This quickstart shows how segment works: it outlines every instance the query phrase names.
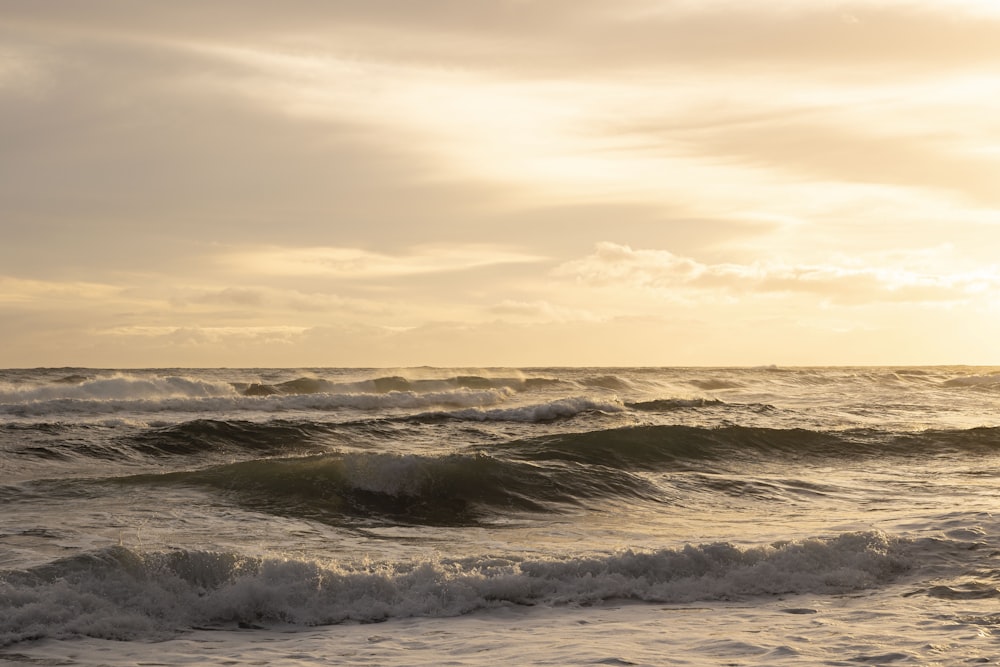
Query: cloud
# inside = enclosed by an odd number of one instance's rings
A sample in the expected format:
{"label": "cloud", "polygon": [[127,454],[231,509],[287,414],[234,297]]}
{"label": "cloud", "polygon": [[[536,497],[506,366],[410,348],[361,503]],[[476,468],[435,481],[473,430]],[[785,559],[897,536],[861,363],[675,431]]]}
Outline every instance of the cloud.
{"label": "cloud", "polygon": [[[725,347],[732,326],[761,326],[756,349],[773,350],[784,323],[866,327],[888,351],[918,328],[942,333],[924,310],[953,308],[985,330],[995,327],[1000,198],[992,178],[1000,169],[998,4],[965,0],[778,0],[764,5],[721,0],[495,0],[317,0],[136,3],[125,0],[50,3],[4,0],[0,45],[0,200],[3,204],[0,297],[8,359],[67,362],[127,355],[136,363],[298,363],[316,359],[398,363],[467,359],[497,348],[510,362],[539,339],[535,362],[601,363],[620,339],[636,361],[667,338],[677,349]],[[938,245],[951,241],[954,255],[918,262],[913,249]],[[835,335],[816,336],[818,362]],[[294,354],[271,340],[301,344]],[[759,361],[747,341],[744,359]]]}
{"label": "cloud", "polygon": [[[11,37],[4,50],[41,82],[26,95],[22,87],[0,84],[0,193],[4,214],[0,262],[9,272],[42,274],[53,265],[61,271],[84,270],[90,279],[104,269],[168,269],[206,252],[213,243],[280,243],[291,231],[299,244],[377,244],[380,250],[442,239],[462,242],[478,235],[471,226],[468,234],[454,232],[455,221],[475,221],[500,201],[504,192],[467,180],[429,183],[430,164],[391,132],[374,133],[337,115],[316,121],[276,114],[232,92],[231,85],[210,89],[205,80],[230,83],[246,79],[246,69],[196,51],[125,35],[110,40],[97,28],[83,35],[62,32],[54,25],[37,24],[19,32],[17,21],[0,27],[0,39]],[[404,212],[408,225],[397,224]]]}
{"label": "cloud", "polygon": [[[989,205],[997,201],[988,176],[996,167],[995,157],[974,151],[999,115],[982,92],[944,95],[926,61],[941,62],[931,44],[967,57],[966,65],[986,70],[996,51],[995,18],[969,17],[948,5],[856,3],[851,12],[865,28],[867,48],[857,48],[840,6],[826,3],[783,3],[767,11],[724,3],[663,3],[537,2],[458,3],[442,0],[413,7],[405,2],[295,2],[301,13],[252,2],[208,30],[202,23],[224,4],[186,14],[176,7],[136,11],[129,3],[105,2],[87,11],[23,6],[7,31],[12,40],[54,84],[39,101],[0,104],[0,136],[12,150],[0,194],[26,222],[17,235],[33,240],[32,231],[72,210],[77,220],[127,231],[116,242],[134,253],[140,219],[159,226],[163,235],[202,232],[220,241],[236,231],[262,242],[280,243],[280,225],[290,222],[315,245],[323,244],[330,219],[337,225],[337,243],[361,243],[378,227],[380,247],[414,231],[391,222],[403,212],[444,239],[487,208],[579,203],[647,204],[683,209],[688,217],[740,219],[765,203],[794,210],[817,178],[852,200],[851,183],[954,189]],[[930,106],[944,97],[949,115],[965,108],[968,137],[936,135],[942,121]],[[884,53],[913,66],[915,77],[903,78],[871,66]],[[771,114],[771,122],[704,127],[738,113],[743,118]],[[817,61],[849,69],[850,76],[816,76]],[[843,110],[858,106],[872,117],[859,120]],[[913,81],[930,82],[913,103]],[[892,132],[924,114],[924,125]],[[483,50],[495,49],[494,61],[480,59]],[[606,69],[629,68],[627,77]],[[719,59],[741,64],[719,68]]]}
{"label": "cloud", "polygon": [[561,323],[566,322],[595,322],[602,319],[588,310],[559,306],[545,300],[523,301],[508,299],[489,307],[488,311],[508,320],[517,320],[531,322]]}
{"label": "cloud", "polygon": [[723,1],[693,3],[646,3],[652,11],[642,12],[612,28],[609,43],[622,48],[620,59],[673,61],[693,66],[729,63],[742,70],[766,66],[777,67],[786,72],[822,68],[824,74],[865,64],[869,71],[858,73],[862,78],[871,73],[940,70],[1000,59],[1000,47],[994,37],[1000,15],[958,11],[954,3],[859,1],[848,5],[850,20],[844,21],[845,5],[834,2],[774,2],[763,12],[761,7]]}
{"label": "cloud", "polygon": [[[968,126],[947,132],[935,122],[907,132],[887,122],[883,125],[873,123],[871,116],[866,124],[833,118],[828,113],[825,122],[782,118],[726,125],[673,135],[674,139],[685,144],[692,155],[714,155],[720,158],[783,172],[796,179],[809,178],[828,182],[861,183],[947,190],[964,195],[982,206],[1000,206],[995,174],[1000,173],[1000,154],[994,155],[974,151],[961,136]],[[968,121],[996,124],[984,116]],[[910,111],[919,114],[919,107]],[[948,104],[958,103],[954,98]]]}
{"label": "cloud", "polygon": [[464,245],[440,244],[416,246],[408,252],[392,255],[355,248],[327,247],[287,248],[273,247],[236,251],[222,257],[221,261],[241,271],[258,275],[299,276],[329,276],[347,280],[363,280],[387,278],[401,278],[418,275],[459,272],[499,265],[540,262],[545,257],[488,245]]}
{"label": "cloud", "polygon": [[835,303],[850,304],[889,302],[952,302],[968,300],[988,290],[1000,288],[1000,271],[994,266],[976,272],[954,273],[929,273],[888,266],[874,267],[850,263],[815,265],[795,265],[773,262],[707,264],[663,250],[633,249],[628,246],[604,242],[598,244],[591,255],[562,264],[553,271],[553,276],[600,288],[661,291],[694,290],[709,294],[749,296],[772,294],[811,294]]}
{"label": "cloud", "polygon": [[106,284],[74,281],[34,280],[0,275],[0,305],[12,305],[24,307],[40,306],[51,307],[56,304],[60,304],[64,307],[68,305],[75,305],[82,301],[102,301],[121,297],[124,290],[120,287]]}
{"label": "cloud", "polygon": [[[691,217],[729,217],[768,206],[801,213],[806,201],[856,200],[880,188],[900,201],[899,210],[918,206],[916,199],[961,193],[974,205],[995,206],[999,200],[991,175],[1000,168],[1000,147],[983,144],[998,131],[990,62],[1000,63],[1000,44],[994,57],[971,45],[977,40],[954,37],[969,48],[968,71],[934,72],[922,65],[905,77],[871,68],[877,54],[904,28],[913,30],[901,63],[927,50],[926,34],[943,21],[978,31],[982,22],[990,23],[990,45],[1000,21],[935,15],[929,9],[862,7],[872,48],[860,55],[852,42],[831,44],[823,59],[865,76],[819,76],[807,67],[815,43],[799,23],[837,32],[846,29],[836,11],[797,6],[770,13],[710,9],[673,13],[638,22],[637,31],[656,30],[655,39],[666,44],[710,42],[703,57],[725,57],[728,35],[771,49],[782,68],[765,67],[743,75],[687,53],[661,58],[654,47],[641,50],[646,59],[630,77],[608,76],[597,65],[583,72],[538,77],[499,70],[380,59],[374,55],[203,45],[190,47],[205,58],[226,63],[222,76],[203,77],[205,90],[226,91],[272,112],[315,123],[348,123],[374,144],[400,146],[425,160],[421,172],[430,181],[466,177],[516,192],[508,201],[539,203],[654,203],[666,207],[685,207]],[[594,27],[614,31],[630,12],[601,13],[590,7]],[[581,45],[595,42],[574,33],[576,22],[566,29]],[[678,39],[663,26],[677,24]],[[787,32],[785,51],[776,47]],[[553,39],[570,40],[562,30]],[[944,126],[943,118],[962,119]]]}
{"label": "cloud", "polygon": [[995,38],[998,13],[993,3],[964,0],[856,0],[850,3],[819,1],[774,1],[765,7],[723,0],[666,3],[655,0],[621,0],[611,4],[597,0],[573,0],[468,2],[464,0],[388,0],[288,1],[278,5],[257,0],[205,3],[187,0],[149,6],[114,0],[82,4],[19,3],[11,18],[15,25],[58,28],[73,34],[143,40],[250,42],[278,47],[320,50],[334,44],[345,53],[370,55],[385,61],[432,63],[440,66],[545,75],[642,68],[654,63],[669,63],[679,68],[731,64],[742,69],[770,65],[806,71],[821,65],[841,69],[859,64],[891,65],[917,71],[996,61],[1000,48]]}
{"label": "cloud", "polygon": [[249,286],[235,287],[231,286],[219,289],[197,288],[188,288],[172,293],[170,297],[171,303],[179,308],[194,308],[198,311],[214,312],[217,316],[221,314],[219,309],[234,316],[243,312],[245,317],[272,318],[292,313],[302,316],[313,314],[319,315],[336,313],[342,316],[383,316],[391,311],[386,302],[344,297],[339,295],[320,291],[304,291],[296,289],[282,289],[265,286]]}
{"label": "cloud", "polygon": [[206,327],[192,326],[124,326],[104,329],[99,331],[99,335],[126,338],[136,337],[158,339],[166,344],[182,346],[193,345],[214,345],[236,341],[241,343],[268,344],[289,344],[302,335],[309,328],[290,326],[231,326],[227,327],[211,326]]}

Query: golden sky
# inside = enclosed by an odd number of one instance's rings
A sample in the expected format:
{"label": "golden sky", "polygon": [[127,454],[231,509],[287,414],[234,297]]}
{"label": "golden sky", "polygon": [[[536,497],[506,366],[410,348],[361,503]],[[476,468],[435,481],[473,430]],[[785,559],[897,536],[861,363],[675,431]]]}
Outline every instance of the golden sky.
{"label": "golden sky", "polygon": [[0,0],[0,366],[328,366],[1000,364],[1000,3],[995,0],[779,0],[757,3],[716,0],[173,0]]}

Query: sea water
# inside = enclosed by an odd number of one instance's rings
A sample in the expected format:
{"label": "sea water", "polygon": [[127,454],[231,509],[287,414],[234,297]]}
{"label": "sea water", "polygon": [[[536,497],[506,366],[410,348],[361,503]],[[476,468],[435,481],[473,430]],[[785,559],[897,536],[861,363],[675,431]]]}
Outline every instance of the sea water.
{"label": "sea water", "polygon": [[1000,369],[964,367],[892,368],[768,368],[294,369],[0,370],[0,663],[65,665],[320,664],[425,665],[545,664],[745,665],[1000,664],[1000,398]]}

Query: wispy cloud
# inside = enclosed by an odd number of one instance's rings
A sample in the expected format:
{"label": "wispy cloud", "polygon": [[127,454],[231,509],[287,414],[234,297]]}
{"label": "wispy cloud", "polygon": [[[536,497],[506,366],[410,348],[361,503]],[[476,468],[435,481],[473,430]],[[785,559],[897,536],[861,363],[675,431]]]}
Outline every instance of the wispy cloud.
{"label": "wispy cloud", "polygon": [[99,335],[123,338],[131,338],[135,337],[160,340],[171,345],[211,345],[236,341],[258,344],[289,344],[309,329],[305,327],[283,326],[242,326],[238,327],[198,326],[140,326],[112,327],[99,331]]}
{"label": "wispy cloud", "polygon": [[856,261],[824,264],[789,264],[774,262],[758,262],[750,265],[731,263],[708,264],[686,257],[680,257],[666,250],[633,249],[628,246],[605,242],[598,244],[591,255],[559,265],[553,272],[556,277],[571,279],[591,286],[660,291],[689,290],[745,295],[775,293],[809,293],[836,303],[925,302],[962,301],[1000,287],[1000,270],[995,266],[969,272],[930,273],[891,266],[865,266]]}
{"label": "wispy cloud", "polygon": [[595,322],[603,319],[590,310],[560,306],[543,299],[528,301],[522,301],[507,299],[488,308],[489,312],[497,315],[508,321],[542,322],[547,323],[580,322]]}
{"label": "wispy cloud", "polygon": [[256,275],[311,276],[330,276],[348,280],[359,280],[383,278],[398,278],[417,275],[458,272],[499,265],[540,262],[546,259],[538,255],[492,246],[491,245],[430,245],[413,247],[409,252],[392,255],[355,248],[324,247],[291,248],[269,247],[235,251],[222,257],[221,261],[233,269]]}
{"label": "wispy cloud", "polygon": [[122,287],[106,284],[75,281],[35,280],[0,275],[0,304],[27,306],[51,307],[57,304],[75,304],[88,301],[104,301],[110,299],[121,298],[125,291]]}

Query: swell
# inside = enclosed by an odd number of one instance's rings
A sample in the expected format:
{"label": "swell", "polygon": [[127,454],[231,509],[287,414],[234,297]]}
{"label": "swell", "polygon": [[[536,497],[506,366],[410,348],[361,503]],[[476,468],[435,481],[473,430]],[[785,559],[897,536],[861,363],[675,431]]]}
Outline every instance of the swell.
{"label": "swell", "polygon": [[[136,475],[117,479],[119,483],[196,487],[223,494],[232,501],[256,511],[314,519],[333,524],[363,520],[367,522],[420,525],[482,525],[520,512],[559,513],[574,507],[607,510],[619,503],[670,503],[697,493],[737,495],[744,498],[781,499],[788,495],[822,493],[821,487],[794,487],[795,465],[808,466],[810,460],[920,454],[919,449],[908,438],[887,439],[868,432],[839,433],[743,427],[705,428],[669,425],[616,428],[579,433],[565,433],[495,444],[480,450],[440,454],[379,451],[330,451],[310,456],[284,455],[159,474]],[[779,488],[748,475],[746,464],[768,462],[792,481]],[[966,444],[994,440],[1000,432],[976,430],[949,435]],[[939,441],[928,435],[922,446],[941,449]],[[290,441],[299,442],[298,427],[288,426]]]}
{"label": "swell", "polygon": [[494,405],[511,398],[512,389],[494,388],[480,390],[460,388],[454,390],[437,392],[341,393],[305,393],[286,395],[244,395],[235,392],[201,396],[179,395],[115,397],[102,398],[57,396],[0,403],[0,413],[21,417],[43,417],[53,415],[69,415],[73,418],[82,415],[102,415],[132,413],[167,413],[171,412],[200,413],[247,411],[263,412],[306,411],[331,411],[349,409],[367,411],[403,409],[426,409],[438,406],[463,408]]}
{"label": "swell", "polygon": [[426,525],[474,525],[511,512],[558,512],[567,507],[583,505],[592,500],[621,499],[659,500],[659,490],[651,483],[626,471],[564,463],[545,465],[496,458],[482,452],[470,454],[426,455],[367,452],[349,452],[300,457],[260,459],[207,467],[198,470],[128,476],[113,480],[120,484],[143,484],[207,488],[224,494],[241,505],[264,512],[310,518],[331,523],[360,518],[372,521]]}
{"label": "swell", "polygon": [[262,423],[237,420],[198,419],[168,426],[136,428],[124,434],[120,429],[87,424],[68,425],[64,424],[7,425],[2,429],[10,438],[5,455],[9,460],[14,457],[53,461],[77,461],[83,459],[124,462],[135,462],[150,458],[229,454],[272,455],[321,451],[334,430],[332,426],[309,421],[274,420]]}
{"label": "swell", "polygon": [[294,410],[319,411],[348,409],[361,410],[427,409],[436,407],[463,408],[496,405],[521,392],[561,381],[541,378],[462,376],[440,379],[410,379],[395,376],[348,382],[339,382],[317,377],[301,377],[278,383],[228,381],[209,376],[134,374],[122,372],[90,376],[74,375],[47,381],[0,382],[0,415],[30,418],[42,418],[56,415],[76,418],[82,415],[104,415],[175,412],[229,412],[245,410],[271,412]]}
{"label": "swell", "polygon": [[611,414],[624,412],[625,406],[618,400],[598,400],[585,397],[572,397],[543,403],[504,408],[470,407],[339,422],[308,419],[271,419],[263,422],[237,419],[198,419],[160,426],[119,422],[81,423],[49,422],[0,424],[0,444],[5,456],[32,457],[39,460],[68,461],[80,458],[108,460],[137,461],[143,457],[192,456],[219,453],[266,455],[315,453],[334,443],[366,446],[373,443],[406,444],[406,434],[400,431],[400,425],[432,425],[451,421],[532,423],[568,420],[583,414]]}
{"label": "swell", "polygon": [[73,400],[120,400],[217,397],[238,395],[264,396],[276,394],[291,395],[326,393],[334,394],[406,392],[423,393],[443,392],[464,389],[484,390],[505,389],[520,391],[557,386],[573,386],[564,380],[542,377],[459,375],[441,378],[409,378],[402,376],[388,376],[352,381],[338,381],[310,375],[278,382],[252,381],[233,381],[192,375],[115,372],[87,374],[72,374],[47,380],[39,379],[0,383],[0,403],[24,403],[62,399]]}
{"label": "swell", "polygon": [[229,452],[245,452],[267,454],[316,451],[321,448],[316,440],[331,433],[331,427],[317,422],[275,420],[263,423],[234,420],[205,420],[191,421],[175,425],[145,430],[130,437],[122,443],[131,449],[143,454],[158,456]]}
{"label": "swell", "polygon": [[509,442],[495,447],[506,455],[525,461],[568,461],[582,464],[607,466],[627,470],[667,470],[676,466],[702,468],[706,462],[733,462],[768,459],[784,463],[812,459],[853,459],[871,457],[907,457],[949,453],[976,455],[991,455],[1000,452],[1000,427],[985,427],[962,430],[931,430],[915,433],[893,433],[865,429],[837,432],[738,426],[726,426],[710,428],[680,425],[624,427],[579,433],[569,433]]}
{"label": "swell", "polygon": [[419,393],[452,391],[462,389],[487,390],[491,389],[512,390],[518,392],[555,386],[568,385],[565,381],[552,378],[536,377],[459,375],[443,378],[414,379],[396,375],[377,377],[372,379],[348,382],[338,382],[316,377],[306,376],[278,383],[249,382],[233,383],[234,389],[239,393],[250,396],[273,395],[278,394],[289,395],[327,393],[370,393],[381,394],[393,392],[408,392]]}
{"label": "swell", "polygon": [[717,406],[726,405],[723,401],[715,399],[706,399],[702,398],[688,399],[673,398],[671,399],[659,399],[626,403],[627,407],[641,411],[654,412],[669,411],[710,406]]}
{"label": "swell", "polygon": [[406,417],[400,419],[407,422],[430,423],[444,421],[504,422],[547,422],[570,419],[582,414],[594,413],[611,414],[624,412],[627,406],[616,399],[598,399],[587,397],[569,397],[542,403],[505,408],[469,408],[456,410],[428,412]]}
{"label": "swell", "polygon": [[773,405],[761,403],[730,403],[718,399],[696,398],[666,398],[632,402],[628,402],[624,404],[627,408],[641,412],[661,413],[708,408],[720,408],[724,410],[736,412],[744,411],[758,414],[777,411]]}
{"label": "swell", "polygon": [[[379,421],[332,425],[292,421],[252,422],[197,420],[173,426],[146,430],[118,440],[40,445],[23,450],[26,458],[72,461],[81,457],[140,463],[176,456],[199,469],[117,477],[117,483],[197,487],[224,494],[241,505],[271,513],[308,517],[334,523],[353,520],[434,525],[471,525],[492,521],[511,512],[560,512],[572,507],[607,508],[618,502],[668,503],[696,492],[742,495],[781,497],[750,472],[763,465],[787,481],[799,478],[797,468],[854,460],[946,456],[995,456],[1000,448],[1000,428],[897,434],[867,430],[836,432],[731,426],[710,428],[676,425],[623,427],[514,440],[445,453],[405,453],[399,447],[410,438],[442,437],[436,424],[428,424],[428,433],[400,434],[398,425]],[[214,465],[220,454],[229,459],[250,459]],[[815,493],[818,489],[794,488],[787,493]]]}
{"label": "swell", "polygon": [[237,419],[197,419],[161,426],[122,423],[77,423],[53,422],[0,424],[0,444],[6,457],[26,457],[38,460],[69,461],[86,458],[114,461],[141,461],[143,457],[188,456],[219,454],[279,455],[316,453],[335,443],[369,447],[374,444],[407,445],[407,433],[401,430],[400,425],[429,426],[448,421],[534,423],[568,420],[583,414],[610,414],[623,412],[625,408],[618,400],[597,400],[584,397],[572,397],[543,403],[504,408],[469,407],[340,422],[308,419],[271,419],[263,422]]}
{"label": "swell", "polygon": [[747,548],[721,543],[648,551],[626,551],[612,554],[525,559],[489,557],[390,563],[328,563],[282,558],[253,558],[234,553],[176,549],[165,553],[143,553],[118,546],[67,558],[25,571],[0,573],[0,646],[31,639],[87,636],[121,640],[167,638],[186,628],[285,625],[313,626],[351,621],[369,622],[412,616],[456,616],[496,606],[583,604],[624,599],[663,603],[684,603],[701,600],[734,600],[788,594],[838,594],[886,585],[913,566],[914,543],[874,531]]}

